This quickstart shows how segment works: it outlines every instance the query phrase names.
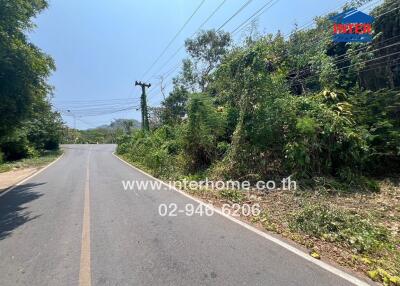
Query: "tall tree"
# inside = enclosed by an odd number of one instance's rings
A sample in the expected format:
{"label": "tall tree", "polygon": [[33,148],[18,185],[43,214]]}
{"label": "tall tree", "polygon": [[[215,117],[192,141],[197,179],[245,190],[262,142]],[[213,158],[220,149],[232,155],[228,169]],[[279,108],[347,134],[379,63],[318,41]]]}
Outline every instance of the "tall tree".
{"label": "tall tree", "polygon": [[186,114],[186,105],[188,98],[189,94],[187,90],[183,86],[179,86],[175,85],[173,90],[166,99],[162,102],[163,108],[161,115],[161,119],[164,124],[173,125],[181,122],[181,118]]}
{"label": "tall tree", "polygon": [[190,58],[183,61],[183,70],[180,77],[185,86],[194,91],[205,91],[206,88],[209,81],[209,77],[211,73],[220,62],[224,55],[228,52],[231,42],[231,38],[230,34],[222,31],[209,30],[200,32],[194,39],[189,39],[185,41],[185,46]]}
{"label": "tall tree", "polygon": [[48,93],[51,92],[51,88],[46,81],[51,72],[56,68],[52,59],[29,41],[25,33],[35,27],[31,19],[47,7],[47,2],[43,0],[0,0],[0,107],[0,143],[8,135],[9,135],[26,119],[30,116],[34,102],[46,100]]}

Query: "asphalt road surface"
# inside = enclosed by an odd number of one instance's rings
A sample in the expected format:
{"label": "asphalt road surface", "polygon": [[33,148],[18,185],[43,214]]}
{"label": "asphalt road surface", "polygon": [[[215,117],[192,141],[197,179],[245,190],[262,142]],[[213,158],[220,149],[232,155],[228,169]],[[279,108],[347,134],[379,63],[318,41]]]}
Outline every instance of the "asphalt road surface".
{"label": "asphalt road surface", "polygon": [[187,204],[198,204],[194,201],[173,190],[158,190],[152,189],[127,191],[123,189],[121,180],[150,180],[147,176],[135,170],[112,155],[115,145],[66,145],[63,157],[47,169],[0,197],[0,286],[27,285],[31,286],[58,285],[74,286],[109,285],[295,285],[303,286],[318,285],[354,285],[349,281],[293,252],[218,214],[210,216],[187,216],[181,213],[175,217],[160,216],[158,208],[160,204],[176,203],[181,209]]}

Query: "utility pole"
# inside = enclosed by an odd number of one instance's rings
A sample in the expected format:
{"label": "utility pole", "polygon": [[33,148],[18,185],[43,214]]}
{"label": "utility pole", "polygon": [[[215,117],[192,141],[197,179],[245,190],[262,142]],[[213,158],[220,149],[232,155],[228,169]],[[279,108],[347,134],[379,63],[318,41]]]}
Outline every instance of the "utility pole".
{"label": "utility pole", "polygon": [[[73,114],[71,110],[67,110],[68,113],[71,114],[72,118],[73,116],[73,129],[72,136],[73,138],[76,128],[76,115],[74,113]],[[68,138],[69,136],[69,129],[67,129],[68,133]],[[74,139],[74,144],[76,140],[77,139]]]}
{"label": "utility pole", "polygon": [[141,86],[142,90],[141,100],[141,104],[142,122],[142,130],[147,131],[149,130],[149,123],[148,112],[146,94],[146,86],[147,88],[151,87],[151,84],[149,82],[148,84],[136,81],[135,82],[135,86]]}

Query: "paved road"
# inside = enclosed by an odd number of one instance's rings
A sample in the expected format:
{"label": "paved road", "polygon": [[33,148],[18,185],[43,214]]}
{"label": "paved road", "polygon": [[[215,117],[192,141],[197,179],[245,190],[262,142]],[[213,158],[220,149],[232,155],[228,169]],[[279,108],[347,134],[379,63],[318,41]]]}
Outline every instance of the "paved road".
{"label": "paved road", "polygon": [[112,285],[297,285],[353,285],[348,281],[312,263],[265,238],[217,214],[210,217],[193,216],[161,217],[157,211],[161,203],[176,203],[181,209],[187,204],[197,204],[188,198],[172,190],[123,191],[121,180],[148,180],[149,178],[120,161],[112,155],[114,145],[68,145],[62,158],[44,171],[0,198],[0,285],[5,286]]}

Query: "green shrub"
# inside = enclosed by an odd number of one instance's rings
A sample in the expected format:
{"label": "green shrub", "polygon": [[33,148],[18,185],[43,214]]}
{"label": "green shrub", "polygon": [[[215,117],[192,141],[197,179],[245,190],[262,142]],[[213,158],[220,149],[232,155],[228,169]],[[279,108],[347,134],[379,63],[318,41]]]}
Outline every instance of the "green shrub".
{"label": "green shrub", "polygon": [[117,144],[116,153],[119,154],[127,154],[129,151],[130,141],[133,139],[132,136],[130,136],[126,134],[123,135],[118,137],[117,140]]}
{"label": "green shrub", "polygon": [[188,106],[188,122],[184,126],[182,142],[183,151],[187,159],[186,162],[186,168],[189,173],[203,170],[209,167],[216,158],[217,156],[217,147],[218,137],[223,135],[224,131],[224,117],[216,109],[212,104],[210,97],[205,94],[194,94],[190,99]]}
{"label": "green shrub", "polygon": [[[284,67],[287,59],[285,53],[285,44],[278,34],[276,37],[268,36],[245,48],[236,50],[230,54],[216,72],[216,78],[219,82],[216,87],[223,97],[232,101],[227,103],[228,108],[232,103],[239,108],[236,127],[233,133],[231,146],[224,162],[227,166],[228,175],[235,178],[247,178],[251,175],[262,179],[284,175],[291,174],[298,178],[311,178],[315,176],[329,176],[338,177],[343,168],[350,169],[354,175],[361,175],[365,167],[369,151],[367,142],[368,130],[357,124],[352,113],[352,106],[349,102],[349,96],[341,91],[329,91],[315,92],[302,96],[294,96],[290,92]],[[281,66],[282,68],[266,70],[266,66]]]}
{"label": "green shrub", "polygon": [[220,191],[220,197],[228,200],[234,203],[240,203],[244,200],[245,196],[243,192],[239,190],[235,190],[228,189]]}
{"label": "green shrub", "polygon": [[38,150],[37,150],[32,146],[28,146],[27,149],[27,157],[30,158],[36,158],[40,156],[40,154]]}
{"label": "green shrub", "polygon": [[354,107],[354,116],[358,125],[363,127],[368,130],[368,135],[366,138],[371,150],[367,159],[366,169],[375,175],[379,172],[380,174],[384,174],[391,170],[400,170],[400,90],[381,90],[379,91],[366,91],[362,92],[358,91],[353,94],[350,99]]}
{"label": "green shrub", "polygon": [[309,177],[323,175],[339,176],[342,169],[348,170],[355,174],[359,174],[363,170],[368,152],[368,146],[366,140],[366,130],[357,126],[354,122],[351,115],[346,112],[340,113],[337,109],[339,104],[343,105],[343,102],[332,104],[327,103],[324,99],[319,96],[303,98],[284,98],[278,101],[278,104],[282,104],[282,112],[288,115],[285,120],[289,127],[277,126],[281,129],[286,142],[284,149],[285,158],[284,161],[285,166],[293,173],[300,177]]}
{"label": "green shrub", "polygon": [[317,129],[319,126],[315,120],[315,119],[314,119],[307,116],[297,119],[296,128],[299,133],[302,134],[310,136],[312,136],[316,134]]}
{"label": "green shrub", "polygon": [[224,157],[224,156],[227,152],[229,150],[230,144],[226,142],[218,142],[216,149],[217,155],[220,158]]}
{"label": "green shrub", "polygon": [[178,143],[176,134],[177,130],[169,127],[170,126],[164,126],[151,132],[136,131],[131,135],[126,135],[119,137],[117,141],[118,145],[117,149],[117,153],[123,155],[131,161],[138,164],[150,171],[153,175],[162,177],[163,178],[173,178],[178,171],[180,167],[176,158],[177,154],[179,154],[181,150],[180,144]]}
{"label": "green shrub", "polygon": [[4,154],[4,158],[6,161],[10,161],[17,160],[24,158],[29,157],[30,154],[32,150],[30,150],[30,144],[24,131],[25,130],[19,130],[7,138],[3,140],[1,144],[1,148]]}
{"label": "green shrub", "polygon": [[303,232],[310,235],[330,241],[336,241],[351,246],[356,253],[375,253],[382,249],[391,247],[391,238],[389,232],[385,228],[375,225],[369,220],[332,207],[327,205],[306,205],[298,212],[294,214],[290,222],[290,227],[294,230]]}

